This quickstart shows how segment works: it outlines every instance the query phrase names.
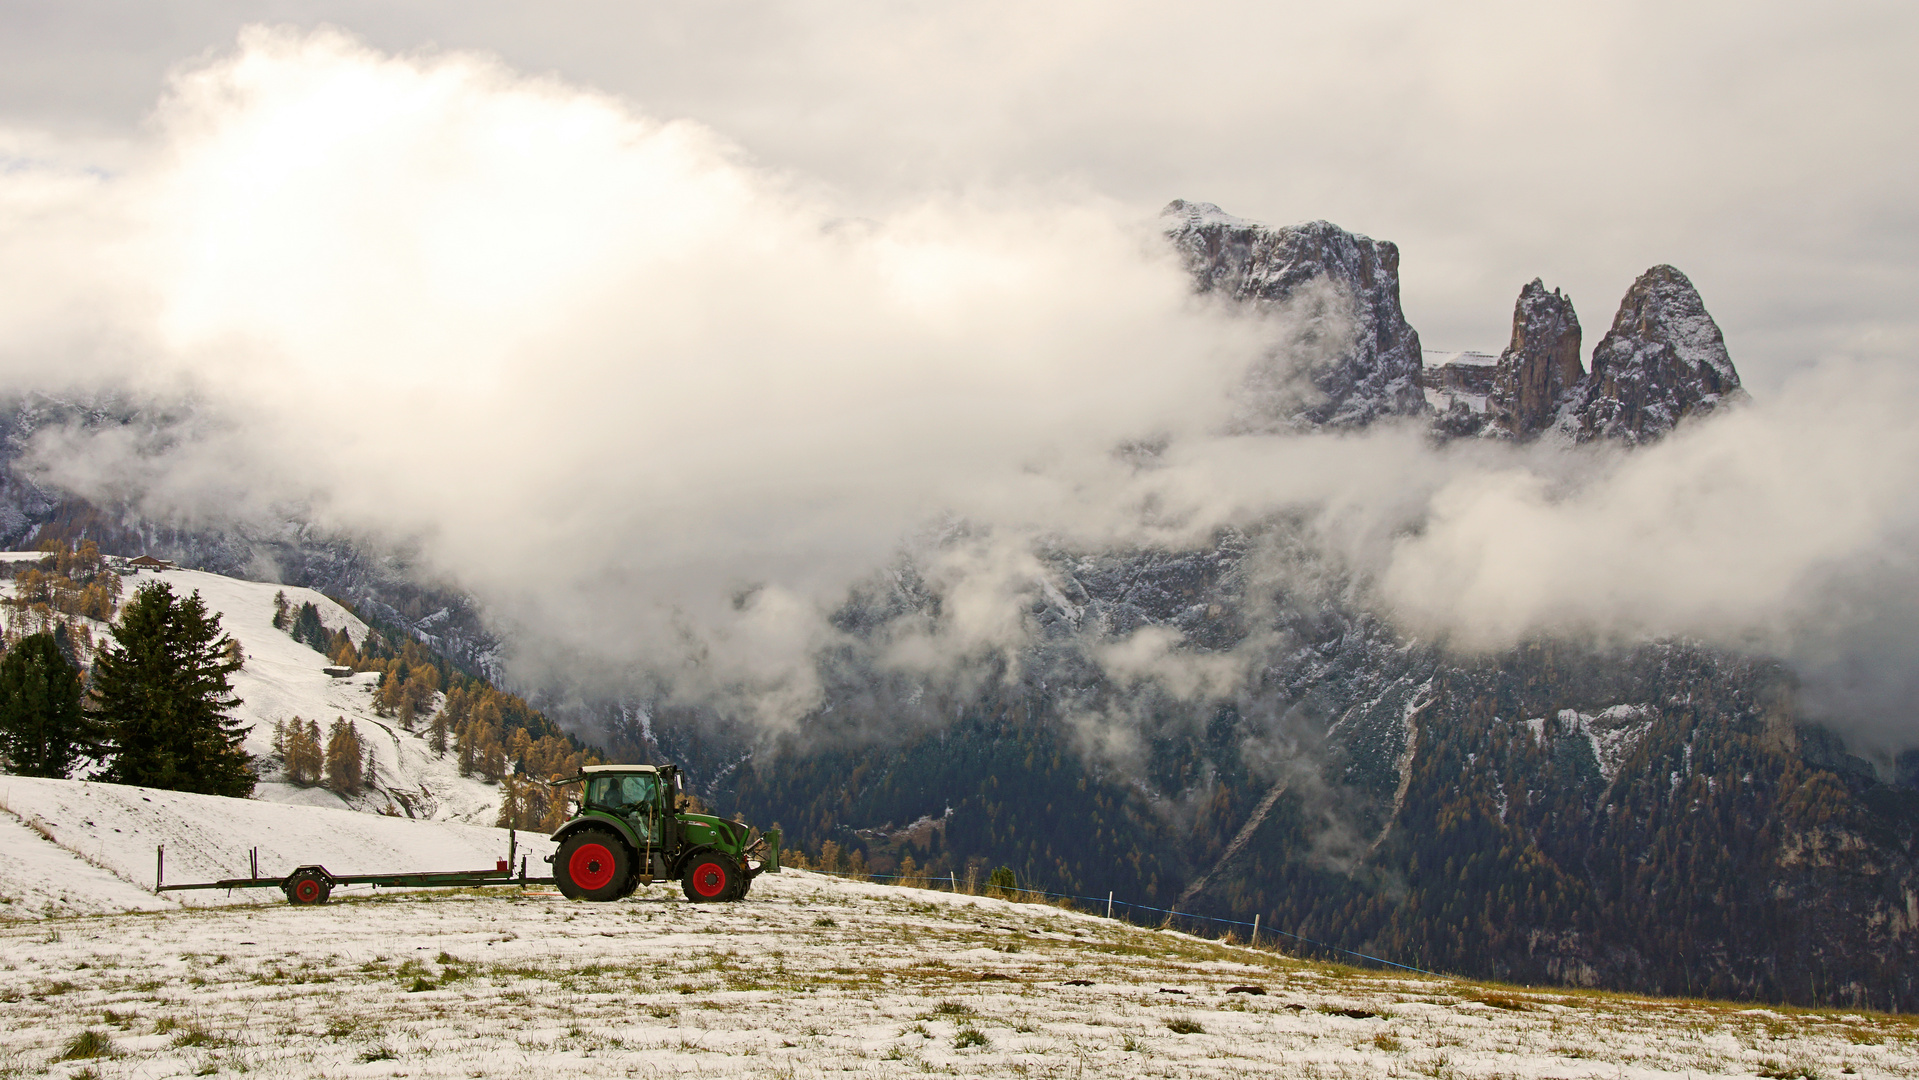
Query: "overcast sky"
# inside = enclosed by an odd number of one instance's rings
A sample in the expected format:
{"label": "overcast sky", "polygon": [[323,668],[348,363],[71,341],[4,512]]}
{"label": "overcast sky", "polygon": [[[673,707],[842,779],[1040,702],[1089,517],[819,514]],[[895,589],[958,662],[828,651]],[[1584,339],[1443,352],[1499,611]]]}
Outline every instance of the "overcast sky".
{"label": "overcast sky", "polygon": [[1518,287],[1535,274],[1573,294],[1592,348],[1634,275],[1664,261],[1690,274],[1723,327],[1747,383],[1762,394],[1809,360],[1835,354],[1908,360],[1919,351],[1919,211],[1915,211],[1919,6],[1907,2],[1799,3],[1734,2],[1256,4],[791,2],[553,0],[539,5],[473,0],[101,3],[95,0],[0,1],[0,120],[17,155],[36,132],[67,141],[98,138],[102,166],[155,108],[171,69],[231,53],[245,24],[335,25],[386,51],[484,49],[518,70],[617,95],[656,118],[692,117],[736,141],[758,162],[875,213],[933,191],[1036,188],[1056,196],[1081,190],[1151,211],[1173,197],[1206,200],[1271,224],[1322,218],[1401,245],[1406,310],[1429,348],[1500,348]]}

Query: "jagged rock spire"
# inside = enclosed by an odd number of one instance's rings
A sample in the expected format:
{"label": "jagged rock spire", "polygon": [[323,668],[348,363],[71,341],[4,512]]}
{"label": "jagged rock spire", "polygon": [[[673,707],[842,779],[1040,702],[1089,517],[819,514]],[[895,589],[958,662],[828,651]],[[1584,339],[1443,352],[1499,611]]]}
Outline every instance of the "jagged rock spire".
{"label": "jagged rock spire", "polygon": [[1527,438],[1551,426],[1564,399],[1578,388],[1587,375],[1580,361],[1581,329],[1570,298],[1555,289],[1548,293],[1541,279],[1536,278],[1522,289],[1515,306],[1511,342],[1498,359],[1488,406],[1493,427],[1515,438]]}
{"label": "jagged rock spire", "polygon": [[1291,338],[1274,346],[1272,369],[1255,373],[1248,397],[1254,409],[1242,425],[1248,430],[1291,430],[1320,427],[1360,427],[1382,417],[1422,415],[1428,411],[1421,386],[1422,356],[1418,335],[1407,322],[1400,307],[1397,248],[1394,244],[1356,235],[1323,220],[1273,229],[1225,213],[1213,204],[1174,200],[1162,213],[1167,233],[1183,256],[1200,292],[1218,293],[1260,309],[1285,309],[1292,318]]}
{"label": "jagged rock spire", "polygon": [[1591,373],[1562,411],[1557,427],[1581,442],[1604,437],[1635,444],[1658,439],[1687,417],[1706,414],[1719,406],[1747,398],[1718,328],[1688,277],[1669,265],[1658,265],[1643,273],[1626,293],[1610,330],[1594,350]]}

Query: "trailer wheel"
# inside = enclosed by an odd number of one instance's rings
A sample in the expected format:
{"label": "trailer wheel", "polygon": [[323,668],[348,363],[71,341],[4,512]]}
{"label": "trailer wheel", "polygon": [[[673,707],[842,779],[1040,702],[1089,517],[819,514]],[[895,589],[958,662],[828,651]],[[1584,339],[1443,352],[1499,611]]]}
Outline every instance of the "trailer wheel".
{"label": "trailer wheel", "polygon": [[630,893],[628,886],[632,873],[631,853],[619,838],[603,830],[584,830],[569,837],[562,844],[555,860],[555,881],[563,895],[571,899],[593,901],[612,901]]}
{"label": "trailer wheel", "polygon": [[326,903],[330,895],[331,883],[324,874],[311,870],[301,870],[289,876],[283,886],[289,902],[301,906],[314,906]]}
{"label": "trailer wheel", "polygon": [[729,856],[716,852],[707,852],[695,857],[682,880],[683,890],[688,899],[694,902],[717,902],[737,899],[740,894],[740,883],[743,876],[737,865]]}

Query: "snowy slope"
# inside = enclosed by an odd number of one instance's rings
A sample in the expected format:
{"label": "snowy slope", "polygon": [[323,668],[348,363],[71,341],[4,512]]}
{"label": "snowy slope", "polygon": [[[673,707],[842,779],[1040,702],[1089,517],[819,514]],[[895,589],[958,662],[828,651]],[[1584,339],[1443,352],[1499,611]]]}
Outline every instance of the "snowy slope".
{"label": "snowy slope", "polygon": [[335,870],[457,869],[488,865],[506,842],[501,830],[76,781],[0,778],[0,912],[91,915],[0,922],[0,1066],[9,1076],[45,1069],[87,1030],[110,1041],[99,1075],[413,1076],[866,1075],[1251,1077],[1587,1077],[1711,1075],[1919,1077],[1919,1025],[1911,1018],[1764,1009],[1595,993],[1489,987],[1442,976],[1353,970],[1035,904],[850,882],[794,871],[761,877],[742,903],[696,906],[665,882],[609,905],[567,902],[550,893],[342,890],[323,908],[292,908],[271,891],[179,894],[194,912],[129,885],[151,870],[151,845],[166,842],[170,879],[239,873],[253,844],[268,872],[315,860]]}
{"label": "snowy slope", "polygon": [[[242,580],[209,573],[173,569],[141,572],[125,576],[125,597],[152,580],[166,581],[180,597],[198,591],[210,610],[219,614],[223,629],[241,643],[247,663],[233,678],[234,691],[243,701],[232,715],[253,727],[244,747],[263,768],[255,799],[295,805],[376,812],[387,810],[422,819],[460,821],[489,826],[496,820],[502,797],[498,787],[459,774],[454,758],[434,755],[421,733],[407,733],[397,722],[376,716],[373,700],[378,674],[364,673],[340,680],[325,675],[326,657],[272,626],[275,593],[284,591],[295,611],[304,601],[313,603],[329,632],[344,626],[357,645],[365,641],[367,626],[321,593],[308,589]],[[288,783],[269,763],[274,723],[296,718],[318,722],[323,734],[334,719],[347,719],[376,756],[375,781],[370,791],[349,798],[318,787],[304,788]],[[93,623],[94,640],[103,646],[109,642],[105,624]],[[0,559],[38,557],[40,553],[0,553]],[[11,582],[0,582],[0,591],[11,591]]]}
{"label": "snowy slope", "polygon": [[[90,864],[42,835],[28,821],[0,812],[0,918],[32,918],[167,909],[178,906],[149,894],[111,871]],[[0,802],[5,802],[4,784],[0,784]]]}
{"label": "snowy slope", "polygon": [[[9,901],[0,912],[20,915],[124,911],[128,909],[278,901],[280,895],[270,890],[227,895],[218,891],[169,892],[157,904],[147,891],[154,883],[157,846],[166,846],[165,880],[172,882],[210,881],[249,874],[249,848],[258,847],[261,874],[280,877],[300,865],[317,863],[338,874],[489,869],[508,852],[508,831],[451,822],[426,822],[330,808],[287,805],[85,781],[0,777],[0,854],[0,896]],[[518,838],[534,877],[546,872],[543,859],[554,847],[543,835]]]}
{"label": "snowy slope", "polygon": [[[97,1076],[416,1077],[916,1076],[1249,1078],[1643,1078],[1722,1075],[1873,1078],[1919,1076],[1919,1023],[1907,1018],[1478,985],[1465,980],[1335,967],[1042,906],[786,873],[764,877],[740,904],[694,905],[660,884],[618,903],[586,904],[539,896],[416,893],[309,908],[271,906],[0,925],[0,1063],[13,1075],[73,1076],[91,1064]],[[108,1040],[112,1059],[48,1066],[87,1030]]]}

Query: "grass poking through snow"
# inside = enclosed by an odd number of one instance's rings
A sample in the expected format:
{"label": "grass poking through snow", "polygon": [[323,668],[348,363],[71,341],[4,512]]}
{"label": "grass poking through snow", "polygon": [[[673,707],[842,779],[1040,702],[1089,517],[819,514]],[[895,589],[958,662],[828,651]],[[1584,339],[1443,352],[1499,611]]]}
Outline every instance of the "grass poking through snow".
{"label": "grass poking through snow", "polygon": [[760,879],[745,903],[695,906],[661,885],[609,905],[479,894],[408,894],[301,909],[272,904],[0,925],[0,1076],[137,1077],[246,1073],[250,1078],[550,1076],[769,1076],[1298,1077],[1320,1080],[1429,1076],[1480,1078],[1729,1075],[1814,1078],[1919,1077],[1919,1024],[1909,1017],[1494,986],[1301,962],[1279,955],[1027,904],[861,884],[791,873]]}

